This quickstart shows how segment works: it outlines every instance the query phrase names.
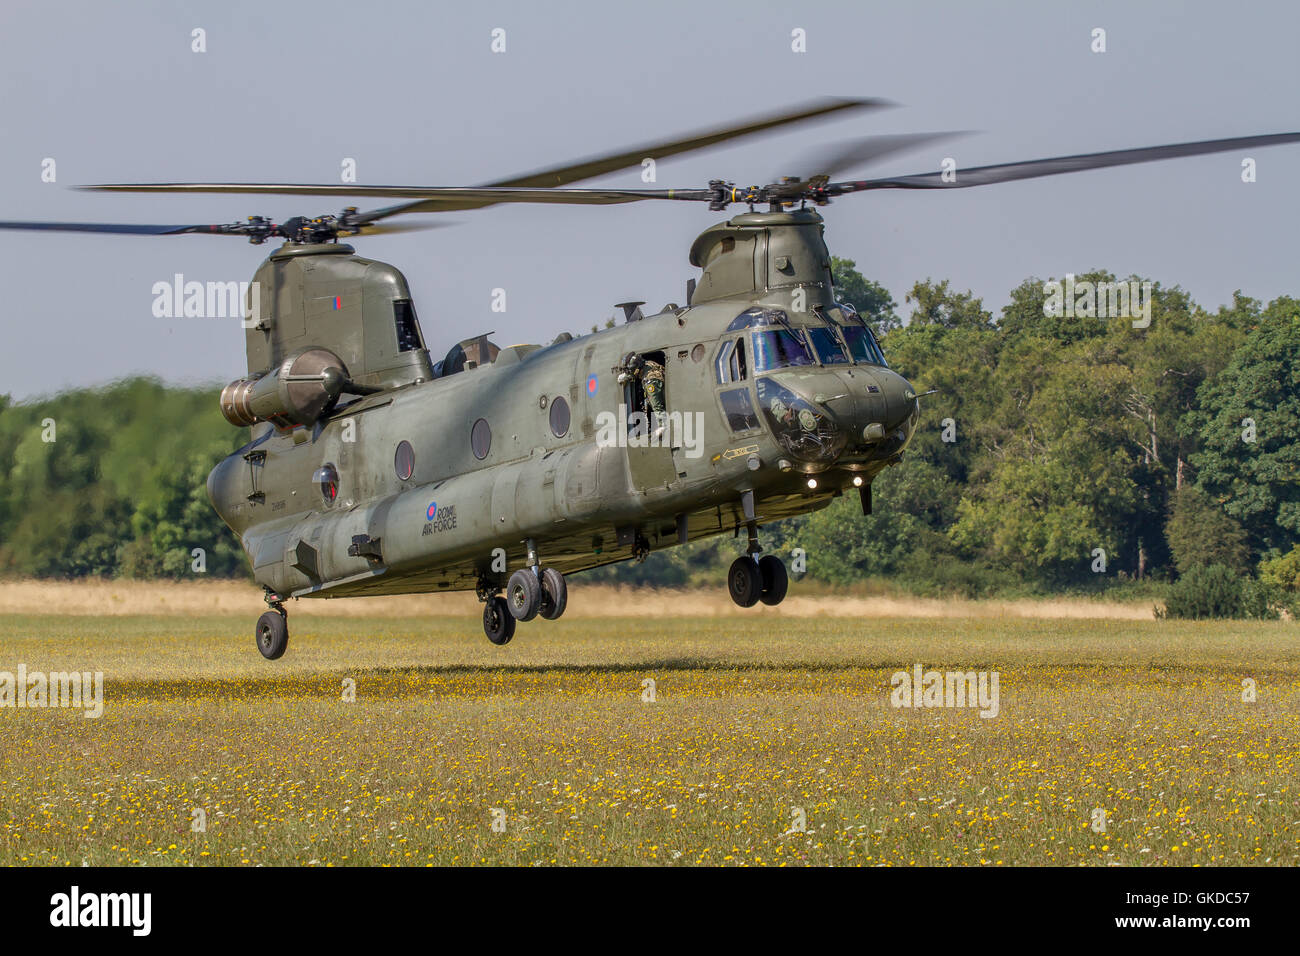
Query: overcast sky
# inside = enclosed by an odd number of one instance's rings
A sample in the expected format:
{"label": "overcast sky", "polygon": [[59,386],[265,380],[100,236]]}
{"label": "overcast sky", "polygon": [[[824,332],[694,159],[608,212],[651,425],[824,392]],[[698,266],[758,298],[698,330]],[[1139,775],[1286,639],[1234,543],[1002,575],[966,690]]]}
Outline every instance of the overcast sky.
{"label": "overcast sky", "polygon": [[[902,106],[660,162],[656,186],[698,187],[715,178],[768,183],[815,144],[869,133],[941,130],[980,131],[861,171],[872,176],[930,172],[948,155],[964,166],[1198,139],[1300,130],[1300,6],[1294,3],[898,2],[437,2],[4,2],[0,6],[0,219],[193,223],[338,212],[334,200],[312,197],[92,195],[67,188],[78,183],[193,180],[338,182],[343,158],[356,159],[359,183],[476,184],[575,158],[723,123],[825,95],[885,96]],[[1257,182],[1244,185],[1235,153],[957,191],[884,191],[843,198],[825,209],[828,244],[901,300],[914,281],[929,276],[975,292],[996,312],[1021,280],[1103,268],[1181,285],[1210,309],[1230,300],[1235,288],[1262,299],[1299,292],[1296,229],[1300,211],[1300,145],[1256,150]],[[647,203],[605,207],[502,207],[430,217],[453,225],[416,234],[355,239],[360,254],[395,263],[409,278],[434,358],[459,339],[490,329],[502,345],[588,330],[623,300],[683,301],[691,240],[720,216],[701,204]],[[0,272],[6,288],[0,390],[20,398],[147,372],[171,382],[224,383],[245,373],[242,333],[234,320],[154,318],[152,285],[182,272],[187,280],[247,280],[272,247],[215,237],[158,238],[0,232]],[[598,181],[639,187],[639,169]],[[507,290],[507,312],[491,312],[493,288]],[[491,52],[492,29],[506,30],[506,53]],[[56,160],[57,183],[41,182],[43,159]],[[207,53],[191,52],[194,28],[206,30]],[[806,30],[807,53],[791,51],[794,29]],[[1106,29],[1106,53],[1090,50],[1096,27]]]}

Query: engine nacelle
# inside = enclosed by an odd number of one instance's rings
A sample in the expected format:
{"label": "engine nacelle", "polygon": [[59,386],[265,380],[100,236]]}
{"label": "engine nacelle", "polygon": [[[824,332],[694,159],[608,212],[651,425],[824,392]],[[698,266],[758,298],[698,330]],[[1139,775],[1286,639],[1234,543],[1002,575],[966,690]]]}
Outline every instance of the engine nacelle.
{"label": "engine nacelle", "polygon": [[348,370],[341,359],[333,352],[325,348],[310,347],[290,353],[279,366],[259,377],[232,382],[222,390],[220,401],[223,416],[233,425],[243,427],[267,420],[282,429],[296,425],[310,426],[331,411],[349,378]]}

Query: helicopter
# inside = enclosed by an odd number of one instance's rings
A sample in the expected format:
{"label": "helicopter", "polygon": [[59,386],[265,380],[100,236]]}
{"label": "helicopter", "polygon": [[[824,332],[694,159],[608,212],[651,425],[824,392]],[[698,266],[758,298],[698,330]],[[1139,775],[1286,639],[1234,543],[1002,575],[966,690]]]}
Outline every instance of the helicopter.
{"label": "helicopter", "polygon": [[[713,536],[745,532],[747,548],[728,570],[726,588],[739,608],[781,604],[790,582],[781,557],[762,553],[758,532],[764,524],[824,508],[839,496],[857,493],[863,514],[870,514],[875,476],[900,461],[919,424],[921,394],[889,365],[869,325],[853,306],[837,297],[820,208],[845,195],[873,190],[965,188],[1122,165],[1297,142],[1300,132],[1220,139],[864,180],[835,180],[840,171],[956,134],[931,133],[870,136],[825,149],[804,174],[749,188],[718,178],[703,188],[570,188],[570,184],[779,127],[893,105],[877,99],[826,99],[732,125],[472,187],[214,183],[105,184],[78,188],[102,191],[384,197],[405,201],[365,212],[348,205],[338,215],[195,225],[7,221],[0,228],[164,236],[191,234],[241,236],[256,244],[284,240],[257,269],[246,304],[247,373],[220,392],[220,411],[233,426],[251,428],[251,441],[215,465],[206,482],[211,505],[240,540],[268,607],[255,624],[255,644],[266,659],[279,659],[288,647],[286,600],[473,590],[483,605],[483,631],[495,646],[510,642],[520,621],[560,619],[567,606],[567,575]],[[749,207],[699,234],[688,254],[699,275],[687,282],[685,300],[645,315],[641,302],[622,302],[625,322],[576,337],[563,331],[549,343],[500,347],[485,333],[458,341],[434,363],[405,275],[393,265],[362,257],[343,238],[405,229],[393,216],[486,208],[500,203],[619,204],[645,201],[705,203],[710,211]]]}

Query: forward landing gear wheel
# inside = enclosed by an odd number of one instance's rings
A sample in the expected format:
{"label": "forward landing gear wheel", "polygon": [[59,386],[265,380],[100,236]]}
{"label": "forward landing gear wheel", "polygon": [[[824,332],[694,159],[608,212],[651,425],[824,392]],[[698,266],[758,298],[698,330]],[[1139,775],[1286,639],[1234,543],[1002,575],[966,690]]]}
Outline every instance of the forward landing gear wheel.
{"label": "forward landing gear wheel", "polygon": [[536,574],[530,568],[523,568],[513,573],[509,580],[506,590],[506,599],[510,613],[516,621],[525,622],[531,620],[537,615],[541,601],[541,585]]}
{"label": "forward landing gear wheel", "polygon": [[539,613],[544,619],[555,620],[562,616],[567,606],[567,584],[563,574],[552,568],[545,568],[542,572],[540,584],[541,589]]}
{"label": "forward landing gear wheel", "polygon": [[763,585],[758,566],[751,557],[746,556],[735,559],[728,572],[728,590],[734,602],[741,607],[750,608],[759,600]]}
{"label": "forward landing gear wheel", "polygon": [[765,605],[772,606],[780,604],[786,595],[788,588],[788,576],[786,568],[782,560],[774,555],[766,555],[759,560],[758,567],[762,585],[760,599]]}
{"label": "forward landing gear wheel", "polygon": [[281,609],[274,609],[261,614],[254,632],[258,649],[265,659],[276,660],[283,656],[287,648],[288,634],[286,613]]}
{"label": "forward landing gear wheel", "polygon": [[483,626],[488,639],[497,646],[508,644],[514,635],[516,627],[516,621],[510,612],[505,599],[498,595],[488,597],[486,601],[483,614]]}

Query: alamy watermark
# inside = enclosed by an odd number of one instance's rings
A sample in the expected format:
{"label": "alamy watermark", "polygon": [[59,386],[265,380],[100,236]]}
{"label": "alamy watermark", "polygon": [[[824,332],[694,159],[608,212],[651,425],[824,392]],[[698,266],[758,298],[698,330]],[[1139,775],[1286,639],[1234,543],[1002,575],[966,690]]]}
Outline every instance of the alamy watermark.
{"label": "alamy watermark", "polygon": [[0,709],[82,708],[86,718],[96,719],[103,715],[103,672],[54,672],[28,671],[25,664],[19,664],[16,672],[0,671]]}
{"label": "alamy watermark", "polygon": [[687,412],[673,411],[657,413],[652,417],[642,410],[630,412],[625,404],[620,403],[617,412],[603,411],[595,416],[597,447],[644,448],[660,447],[681,449],[685,457],[694,459],[702,457],[704,450],[703,430],[705,417],[703,412]]}
{"label": "alamy watermark", "polygon": [[51,926],[62,928],[90,927],[129,928],[136,937],[149,936],[151,931],[152,894],[148,892],[108,893],[82,892],[78,885],[72,885],[68,893],[56,893],[50,897],[51,910],[49,921]]}
{"label": "alamy watermark", "polygon": [[920,663],[914,665],[912,671],[896,671],[891,678],[890,704],[896,708],[979,708],[981,718],[995,718],[1000,710],[999,671],[925,671]]}
{"label": "alamy watermark", "polygon": [[153,296],[152,315],[157,318],[240,318],[245,328],[255,328],[262,320],[260,283],[256,281],[187,281],[182,273],[176,273],[172,280],[155,282],[150,290]]}
{"label": "alamy watermark", "polygon": [[1086,280],[1076,280],[1074,275],[1067,273],[1064,281],[1050,280],[1043,283],[1043,292],[1047,296],[1042,307],[1046,317],[1131,318],[1133,328],[1147,328],[1151,325],[1152,282],[1135,280],[1094,282]]}

